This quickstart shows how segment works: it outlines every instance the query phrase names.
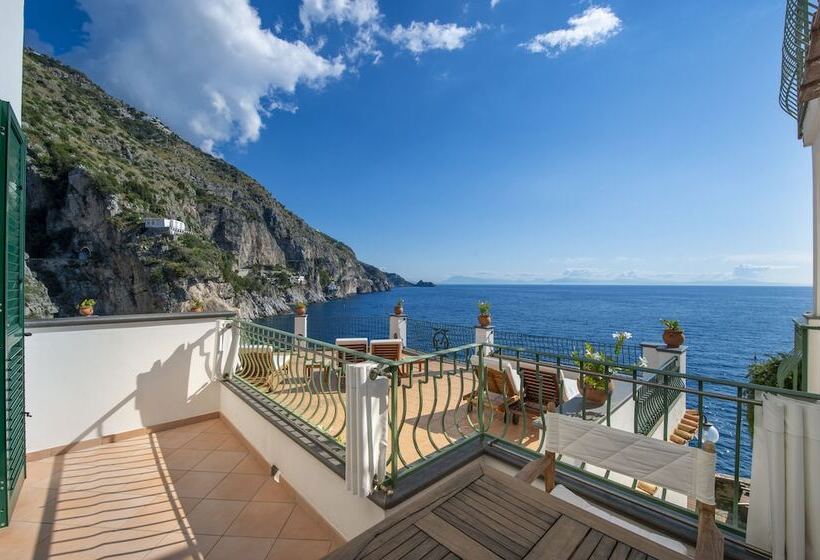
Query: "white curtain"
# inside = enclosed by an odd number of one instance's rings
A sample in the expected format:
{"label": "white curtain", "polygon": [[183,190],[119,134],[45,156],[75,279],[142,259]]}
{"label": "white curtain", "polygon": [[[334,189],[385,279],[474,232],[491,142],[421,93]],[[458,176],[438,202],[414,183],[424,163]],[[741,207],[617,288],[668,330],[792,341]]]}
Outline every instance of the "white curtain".
{"label": "white curtain", "polygon": [[346,470],[345,474],[346,488],[357,496],[365,497],[372,493],[374,486],[374,478],[380,480],[384,477],[387,452],[387,409],[389,382],[387,378],[381,376],[374,380],[370,378],[370,372],[377,365],[371,362],[345,365],[346,389]]}
{"label": "white curtain", "polygon": [[770,551],[774,560],[820,559],[820,407],[817,403],[788,398],[779,395],[763,394],[762,399],[763,405],[755,411],[750,509],[747,526],[747,542],[762,549]]}

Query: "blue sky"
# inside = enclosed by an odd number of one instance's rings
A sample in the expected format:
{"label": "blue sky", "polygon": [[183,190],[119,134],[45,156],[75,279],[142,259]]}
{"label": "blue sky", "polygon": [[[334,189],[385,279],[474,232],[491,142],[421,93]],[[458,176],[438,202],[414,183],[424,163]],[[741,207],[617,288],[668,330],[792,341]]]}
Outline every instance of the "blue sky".
{"label": "blue sky", "polygon": [[246,171],[312,225],[352,246],[363,260],[414,279],[442,280],[455,275],[516,281],[553,279],[810,283],[810,154],[796,139],[796,124],[777,107],[784,1],[547,3],[542,0],[397,1],[355,0],[218,0],[196,3],[185,0],[62,0],[26,1],[27,42],[81,68],[112,93],[160,117],[184,136]]}

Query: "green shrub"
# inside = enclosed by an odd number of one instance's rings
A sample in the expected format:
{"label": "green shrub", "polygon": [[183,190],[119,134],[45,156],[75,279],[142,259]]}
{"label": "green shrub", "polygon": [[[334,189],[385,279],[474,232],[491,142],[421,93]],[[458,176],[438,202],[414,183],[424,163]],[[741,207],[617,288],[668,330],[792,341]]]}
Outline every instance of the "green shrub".
{"label": "green shrub", "polygon": [[[791,357],[790,353],[781,352],[773,355],[768,356],[764,361],[756,361],[749,365],[747,371],[747,377],[750,383],[776,388],[781,386],[778,382],[778,370],[783,362]],[[747,407],[747,419],[750,432],[753,434],[755,405],[749,404]],[[782,387],[788,388],[792,388],[794,379],[792,371],[784,377]],[[798,377],[796,386],[801,387],[802,377]]]}

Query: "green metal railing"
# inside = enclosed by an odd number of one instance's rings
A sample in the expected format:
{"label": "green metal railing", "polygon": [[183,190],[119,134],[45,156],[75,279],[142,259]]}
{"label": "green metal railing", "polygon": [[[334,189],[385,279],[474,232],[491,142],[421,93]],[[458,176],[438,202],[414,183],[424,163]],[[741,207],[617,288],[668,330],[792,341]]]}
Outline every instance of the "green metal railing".
{"label": "green metal railing", "polygon": [[[668,420],[668,409],[670,405],[678,396],[677,390],[685,388],[685,379],[681,377],[673,377],[666,374],[656,374],[651,376],[649,380],[657,385],[668,386],[669,390],[655,386],[633,384],[633,397],[635,409],[634,418],[634,432],[646,435],[653,433],[661,421]],[[673,357],[658,369],[667,372],[678,372],[678,357]],[[668,422],[663,434],[663,439],[668,439]]]}
{"label": "green metal railing", "polygon": [[810,41],[811,23],[817,8],[816,4],[807,0],[786,0],[784,32],[782,48],[781,79],[779,97],[779,104],[785,112],[798,120],[799,126],[802,125],[802,119],[804,108],[799,101],[799,90],[803,80],[806,57]]}
{"label": "green metal railing", "polygon": [[786,353],[777,370],[777,383],[779,387],[802,391],[807,391],[808,375],[808,359],[809,355],[808,346],[808,341],[809,331],[820,329],[820,327],[815,327],[794,321],[794,346],[791,352]]}
{"label": "green metal railing", "polygon": [[[751,456],[751,442],[743,420],[747,408],[760,406],[763,392],[820,400],[820,395],[678,372],[678,359],[673,357],[657,369],[585,359],[583,370],[574,356],[506,346],[469,344],[390,361],[251,323],[236,322],[239,333],[239,364],[234,379],[255,390],[335,442],[320,444],[343,462],[346,424],[344,365],[367,359],[377,363],[376,373],[389,379],[387,475],[380,485],[388,492],[399,486],[407,475],[425,467],[459,446],[476,438],[500,442],[531,455],[542,451],[545,435],[542,428],[549,403],[555,404],[559,412],[621,428],[632,426],[635,432],[666,439],[677,430],[687,407],[696,411],[697,426],[689,426],[690,445],[701,445],[706,415],[719,410],[724,421],[718,446],[719,470],[723,472],[724,497],[717,507],[723,511],[727,527],[742,533],[745,526],[744,469]],[[604,403],[593,402],[586,392],[578,392],[588,377],[593,375],[612,382]],[[634,480],[630,489],[643,498],[674,509],[661,488],[659,496],[642,493]],[[584,476],[609,483],[610,472],[602,477],[583,470]],[[506,374],[515,369],[520,383]],[[602,366],[594,373],[589,371],[593,365]]]}
{"label": "green metal railing", "polygon": [[[295,336],[291,333],[244,321],[234,321],[238,339],[236,372],[232,372],[232,379],[246,388],[256,391],[276,404],[295,418],[311,426],[325,436],[314,441],[330,453],[344,461],[344,432],[347,419],[344,394],[345,387],[343,372],[346,364],[370,360],[389,365],[389,361],[324,342]],[[338,445],[327,446],[327,440],[334,440]]]}

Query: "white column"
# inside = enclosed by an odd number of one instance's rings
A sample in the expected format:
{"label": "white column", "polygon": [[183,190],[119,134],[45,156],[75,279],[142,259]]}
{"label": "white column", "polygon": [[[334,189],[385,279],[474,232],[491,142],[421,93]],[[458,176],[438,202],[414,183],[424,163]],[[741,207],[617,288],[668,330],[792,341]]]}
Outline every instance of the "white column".
{"label": "white column", "polygon": [[813,201],[813,301],[812,316],[820,316],[820,146],[813,144],[811,147],[812,155]]}
{"label": "white column", "polygon": [[306,314],[301,316],[297,315],[294,316],[294,334],[298,336],[307,337],[307,322],[308,316]]}
{"label": "white column", "polygon": [[[475,344],[485,344],[490,345],[494,344],[494,328],[491,326],[487,327],[475,326]],[[488,355],[492,352],[492,348],[484,346],[483,350],[483,354]]]}
{"label": "white column", "polygon": [[390,338],[402,340],[402,346],[406,348],[407,346],[407,317],[404,315],[398,315],[392,314],[389,318],[389,334]]}
{"label": "white column", "polygon": [[806,314],[805,319],[807,326],[811,327],[804,332],[807,339],[807,352],[808,356],[807,365],[808,372],[807,385],[807,391],[814,393],[820,393],[820,316]]}
{"label": "white column", "polygon": [[[805,146],[810,146],[812,151],[812,175],[813,183],[812,192],[813,220],[812,224],[813,234],[813,303],[811,312],[805,316],[808,326],[820,326],[820,99],[813,99],[808,104],[803,123],[803,141]],[[807,389],[811,392],[820,392],[820,330],[808,329],[806,333],[807,339],[808,369]]]}
{"label": "white column", "polygon": [[658,369],[666,363],[672,356],[678,356],[678,367],[676,371],[682,373],[686,373],[686,364],[687,346],[683,345],[678,348],[670,348],[661,343],[641,343],[642,355],[646,360],[648,369]]}
{"label": "white column", "polygon": [[224,369],[217,368],[217,371],[221,371],[224,377],[231,377],[236,371],[238,364],[238,352],[240,339],[239,326],[237,322],[233,321],[220,321],[218,328],[221,336],[218,337],[219,345],[220,349],[218,353],[221,354],[224,349],[227,348],[226,353],[221,361],[225,364]]}

